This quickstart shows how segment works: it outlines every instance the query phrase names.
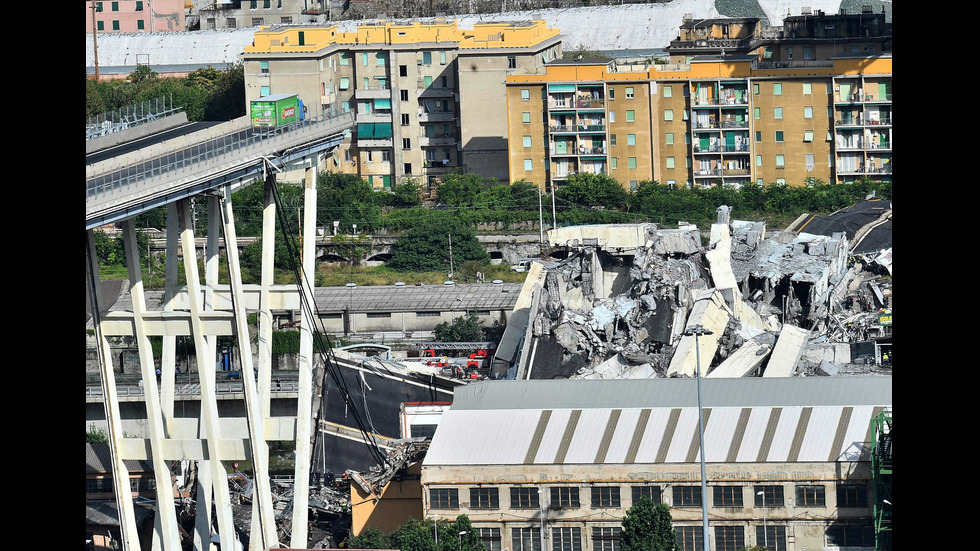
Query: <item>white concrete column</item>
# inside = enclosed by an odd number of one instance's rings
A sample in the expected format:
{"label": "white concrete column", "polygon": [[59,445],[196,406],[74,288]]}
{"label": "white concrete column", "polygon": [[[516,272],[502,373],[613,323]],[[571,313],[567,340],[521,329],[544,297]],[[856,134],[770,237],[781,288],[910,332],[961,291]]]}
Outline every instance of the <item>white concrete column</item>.
{"label": "white concrete column", "polygon": [[[178,255],[178,227],[175,203],[169,203],[167,207],[167,225],[165,271],[164,312],[174,312],[174,296],[177,283]],[[171,425],[174,418],[174,404],[175,392],[174,383],[163,387],[161,395],[161,405],[165,426],[168,436],[173,434]],[[176,367],[176,335],[168,334],[163,336],[161,366],[163,372],[174,372]]]}
{"label": "white concrete column", "polygon": [[181,231],[181,243],[185,261],[184,264],[192,332],[194,336],[201,387],[201,415],[205,424],[207,442],[206,449],[209,459],[206,463],[211,477],[219,533],[228,548],[234,548],[230,543],[236,539],[228,488],[227,474],[220,460],[226,454],[222,453],[220,425],[220,419],[217,408],[215,372],[213,365],[213,357],[208,357],[208,352],[212,349],[204,335],[201,319],[203,310],[201,289],[195,251],[194,234],[188,200],[179,201],[178,220]]}
{"label": "white concrete column", "polygon": [[316,160],[306,170],[304,185],[304,207],[302,224],[302,281],[298,282],[301,295],[301,335],[299,361],[296,436],[296,449],[291,548],[307,548],[308,528],[307,524],[311,454],[312,418],[312,383],[314,356],[312,331],[316,325],[312,315],[314,310],[313,295],[315,256],[316,196]]}
{"label": "white concrete column", "polygon": [[129,486],[129,472],[125,464],[120,447],[124,437],[121,427],[121,419],[116,390],[109,343],[103,334],[101,326],[101,306],[104,302],[99,287],[100,283],[99,270],[93,231],[89,230],[86,234],[87,241],[86,252],[87,278],[95,335],[98,348],[100,372],[107,420],[110,453],[112,462],[112,480],[119,518],[121,537],[124,551],[141,551],[135,519],[135,512]]}
{"label": "white concrete column", "polygon": [[[245,309],[236,233],[230,192],[225,188],[226,194],[222,202],[221,218],[224,228],[225,245],[238,350],[244,390],[250,449],[253,465],[253,528],[250,539],[250,548],[257,551],[279,546],[272,503],[268,469],[268,446],[265,439],[265,417],[260,402],[254,375],[251,348]],[[256,518],[258,522],[258,530],[254,530]]]}
{"label": "white concrete column", "polygon": [[[133,312],[135,335],[139,353],[142,379],[146,390],[144,399],[147,415],[147,426],[149,434],[150,460],[153,466],[156,485],[156,522],[154,526],[154,547],[159,543],[164,551],[180,551],[180,540],[172,491],[172,480],[168,461],[163,452],[166,439],[151,344],[148,337],[143,319],[146,309],[136,233],[132,219],[122,223],[123,228]],[[173,378],[171,373],[171,387]]]}

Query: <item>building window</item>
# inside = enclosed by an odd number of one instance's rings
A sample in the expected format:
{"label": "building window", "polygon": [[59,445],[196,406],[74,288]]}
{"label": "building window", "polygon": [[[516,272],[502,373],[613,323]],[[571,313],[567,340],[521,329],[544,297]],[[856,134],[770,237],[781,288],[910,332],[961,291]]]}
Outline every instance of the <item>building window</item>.
{"label": "building window", "polygon": [[672,133],[666,133],[665,138],[665,145],[673,145],[674,143],[674,134]]}
{"label": "building window", "polygon": [[516,527],[511,529],[512,539],[512,551],[541,551],[541,533],[539,528],[525,527]]}
{"label": "building window", "polygon": [[340,90],[348,90],[350,87],[350,81],[349,77],[341,77],[340,82],[340,87],[339,85]]}
{"label": "building window", "polygon": [[608,90],[608,99],[610,100],[614,100],[615,98],[615,89],[611,87]]}
{"label": "building window", "polygon": [[776,180],[776,184],[779,185],[786,185],[786,181],[785,178],[777,178]]}
{"label": "building window", "polygon": [[671,109],[665,109],[664,112],[664,120],[667,121],[673,121],[673,110]]}
{"label": "building window", "polygon": [[703,528],[699,526],[675,526],[675,535],[678,551],[702,551],[704,547],[703,544]]}
{"label": "building window", "polygon": [[513,509],[536,509],[540,506],[538,489],[534,487],[510,487],[510,507]]}
{"label": "building window", "polygon": [[663,97],[667,98],[672,97],[672,86],[664,86],[663,89]]}
{"label": "building window", "polygon": [[531,159],[525,159],[524,162],[524,169],[525,171],[529,171],[533,170],[533,163]]}
{"label": "building window", "polygon": [[508,69],[516,69],[517,67],[516,57],[514,56],[508,56],[507,60],[508,64]]}
{"label": "building window", "polygon": [[611,160],[611,169],[618,169],[618,157],[612,157]]}
{"label": "building window", "polygon": [[408,150],[411,149],[411,139],[409,138],[403,138],[402,143],[402,149]]}
{"label": "building window", "polygon": [[391,312],[367,312],[365,317],[370,318],[379,319],[384,318],[386,319],[391,317]]}
{"label": "building window", "polygon": [[139,12],[144,10],[143,9],[143,1],[139,0],[137,0],[135,4],[135,11]]}
{"label": "building window", "polygon": [[814,132],[813,130],[805,130],[804,133],[804,137],[803,141],[806,142],[813,142]]}
{"label": "building window", "polygon": [[634,134],[627,134],[627,145],[634,146],[636,145],[636,135]]}
{"label": "building window", "polygon": [[402,114],[400,115],[401,125],[404,126],[408,126],[410,123],[409,114]]}
{"label": "building window", "polygon": [[96,9],[94,10],[98,13],[103,11],[103,2],[96,2],[95,7]]}
{"label": "building window", "polygon": [[762,139],[762,132],[760,131],[756,131],[755,134],[755,140],[757,143],[761,143]]}
{"label": "building window", "polygon": [[280,23],[283,24],[292,24],[293,20],[292,17],[288,16],[284,16],[280,18]]}
{"label": "building window", "polygon": [[[764,506],[765,508],[780,507],[784,506],[784,492],[782,486],[756,485],[752,490],[755,497],[754,503],[754,507],[759,508]],[[762,491],[764,495],[757,495]]]}
{"label": "building window", "polygon": [[620,551],[619,538],[620,540],[621,527],[594,527],[592,530],[592,551]]}
{"label": "building window", "polygon": [[430,88],[432,84],[433,77],[431,76],[424,76],[424,87],[426,88]]}
{"label": "building window", "polygon": [[758,167],[762,167],[763,165],[763,156],[761,155],[756,155],[756,166]]}
{"label": "building window", "polygon": [[522,123],[526,124],[530,124],[531,116],[530,112],[522,112]]}
{"label": "building window", "polygon": [[411,174],[413,173],[412,168],[412,164],[410,163],[404,163],[403,166],[403,170],[404,174]]}
{"label": "building window", "polygon": [[[120,23],[118,20],[114,20],[110,23],[112,23],[112,30],[116,31],[120,30]],[[229,22],[233,21],[234,20],[229,20]],[[234,25],[230,25],[228,26],[232,26]]]}
{"label": "building window", "polygon": [[821,507],[825,506],[825,489],[823,485],[798,485],[796,488],[796,507]]}
{"label": "building window", "polygon": [[341,52],[339,56],[340,61],[340,65],[343,66],[349,65],[350,54],[347,52]]}
{"label": "building window", "polygon": [[628,182],[629,190],[632,194],[633,193],[637,190],[638,186],[638,181],[636,180],[629,180]]}
{"label": "building window", "polygon": [[715,486],[713,489],[713,505],[716,507],[743,507],[743,490],[742,486]]}
{"label": "building window", "polygon": [[532,146],[532,141],[531,136],[523,136],[523,147],[527,148]]}
{"label": "building window", "polygon": [[811,106],[804,106],[804,118],[811,119],[813,118],[813,107]]}
{"label": "building window", "polygon": [[579,494],[579,487],[553,487],[551,490],[551,506],[554,508],[576,508],[580,507]]}
{"label": "building window", "polygon": [[446,65],[447,62],[446,53],[447,52],[443,51],[441,52],[440,53],[440,65]]}
{"label": "building window", "polygon": [[610,134],[610,146],[616,146],[617,144],[617,138],[616,134]]}
{"label": "building window", "polygon": [[111,2],[111,11],[115,12],[118,11],[119,11],[119,2]]}
{"label": "building window", "polygon": [[811,46],[803,46],[803,59],[806,60],[810,60],[814,59],[813,50]]}
{"label": "building window", "polygon": [[137,21],[137,28],[138,30],[142,30],[145,28],[145,24],[144,20],[140,20],[142,19],[138,20]]}
{"label": "building window", "polygon": [[632,486],[632,504],[635,505],[642,496],[650,499],[656,504],[661,503],[661,488],[658,486],[654,486]]}
{"label": "building window", "polygon": [[476,534],[484,545],[486,550],[487,551],[501,551],[501,541],[500,528],[474,528]]}
{"label": "building window", "polygon": [[838,508],[843,507],[858,507],[862,508],[867,507],[868,503],[867,496],[867,486],[863,485],[855,485],[843,484],[837,486],[836,490],[837,496],[837,504]]}
{"label": "building window", "polygon": [[780,83],[774,83],[773,86],[773,95],[778,96],[782,94],[782,84]]}
{"label": "building window", "polygon": [[470,508],[477,509],[494,509],[499,508],[499,495],[498,488],[485,488],[479,487],[470,489]]}
{"label": "building window", "polygon": [[775,131],[775,142],[783,142],[784,140],[784,132],[782,131]]}
{"label": "building window", "polygon": [[385,52],[379,52],[376,56],[376,62],[377,66],[386,66],[387,64],[387,53]]}
{"label": "building window", "polygon": [[423,52],[423,60],[422,60],[424,65],[431,65],[431,52]]}
{"label": "building window", "polygon": [[432,438],[437,427],[437,424],[414,424],[410,426],[410,438],[418,438],[422,437],[427,438]]}
{"label": "building window", "polygon": [[765,526],[760,525],[756,526],[756,546],[764,546],[771,551],[786,551],[786,527],[768,524]]}
{"label": "building window", "polygon": [[715,537],[714,548],[717,551],[736,551],[745,547],[744,526],[715,526],[714,531],[714,539]]}
{"label": "building window", "polygon": [[458,494],[458,489],[454,488],[432,488],[429,495],[430,507],[434,509],[459,509]]}
{"label": "building window", "polygon": [[626,121],[629,122],[634,122],[635,118],[635,111],[633,110],[627,110],[626,113]]}
{"label": "building window", "polygon": [[611,123],[616,122],[615,113],[614,111],[610,111],[609,114],[609,122]]}
{"label": "building window", "polygon": [[675,158],[672,156],[670,156],[666,158],[666,167],[667,169],[671,169],[675,168]]}
{"label": "building window", "polygon": [[780,119],[784,118],[782,116],[783,112],[782,107],[775,107],[774,110],[774,118],[776,119]]}
{"label": "building window", "polygon": [[635,157],[628,157],[628,168],[631,169],[636,169],[637,167],[637,158]]}
{"label": "building window", "polygon": [[530,93],[529,94],[529,89],[521,89],[521,100],[524,101],[529,101]]}
{"label": "building window", "polygon": [[439,317],[442,315],[441,311],[420,311],[416,313],[416,317]]}
{"label": "building window", "polygon": [[756,95],[760,94],[760,85],[756,83],[757,84],[753,84],[753,93]]}
{"label": "building window", "polygon": [[552,529],[552,538],[553,540],[552,551],[582,551],[581,528],[577,527],[557,527]]}
{"label": "building window", "polygon": [[777,154],[775,160],[775,165],[777,168],[781,168],[785,166],[784,161],[784,155],[782,154]]}
{"label": "building window", "polygon": [[804,82],[803,85],[803,94],[806,95],[811,95],[812,93],[812,83],[808,82]]}
{"label": "building window", "polygon": [[268,74],[269,72],[269,62],[267,61],[260,61],[260,73],[264,74]]}
{"label": "building window", "polygon": [[264,18],[260,17],[253,17],[251,20],[251,26],[262,26],[264,23]]}
{"label": "building window", "polygon": [[875,535],[873,526],[870,524],[847,524],[836,523],[829,525],[826,531],[827,546],[850,547],[875,547]]}
{"label": "building window", "polygon": [[591,489],[591,504],[592,508],[609,507],[620,508],[620,488],[615,486],[598,486]]}
{"label": "building window", "polygon": [[755,107],[754,110],[754,118],[757,120],[761,118],[761,108],[757,107]]}
{"label": "building window", "polygon": [[271,94],[271,88],[268,86],[261,86],[260,89],[260,97],[262,96],[266,96]]}
{"label": "building window", "polygon": [[104,22],[102,21],[98,21],[96,22],[97,30],[99,31],[103,31],[104,29]]}
{"label": "building window", "polygon": [[138,493],[140,489],[140,479],[138,478],[130,478],[129,483],[130,481],[130,488],[131,492]]}
{"label": "building window", "polygon": [[805,166],[808,171],[813,171],[815,164],[815,158],[814,154],[807,153],[809,154],[805,154]]}
{"label": "building window", "polygon": [[407,102],[408,100],[408,90],[400,90],[400,101]]}
{"label": "building window", "polygon": [[628,99],[633,99],[634,97],[634,88],[632,87],[626,87],[625,90],[625,98]]}
{"label": "building window", "polygon": [[698,486],[675,486],[672,488],[673,500],[673,506],[678,507],[686,507],[701,506],[701,488]]}

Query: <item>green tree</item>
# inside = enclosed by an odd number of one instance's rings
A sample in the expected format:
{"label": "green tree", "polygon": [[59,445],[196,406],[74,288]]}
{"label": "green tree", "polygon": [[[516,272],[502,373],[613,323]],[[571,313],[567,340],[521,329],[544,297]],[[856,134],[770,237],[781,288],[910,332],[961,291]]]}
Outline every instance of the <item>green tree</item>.
{"label": "green tree", "polygon": [[629,194],[620,183],[608,175],[603,174],[578,173],[569,177],[566,185],[559,190],[557,197],[581,206],[602,206],[610,208],[621,208],[628,204]]}
{"label": "green tree", "polygon": [[471,342],[484,340],[485,331],[479,319],[473,314],[456,317],[451,323],[445,322],[438,324],[434,329],[434,337],[436,341],[445,342]]}
{"label": "green tree", "polygon": [[675,551],[676,541],[669,504],[655,504],[649,497],[641,497],[627,512],[622,522],[622,530],[620,538],[621,551]]}
{"label": "green tree", "polygon": [[468,261],[477,261],[485,264],[490,262],[489,255],[477,239],[475,229],[461,221],[452,213],[441,211],[429,211],[426,216],[421,218],[410,228],[403,232],[392,247],[392,257],[386,264],[394,269],[422,271],[450,271],[450,240],[454,268]]}
{"label": "green tree", "polygon": [[394,547],[391,535],[387,534],[379,529],[374,527],[367,527],[357,536],[352,535],[347,538],[345,547],[349,549],[391,549]]}
{"label": "green tree", "polygon": [[491,182],[476,174],[465,174],[456,172],[444,176],[436,190],[438,201],[451,206],[472,206],[476,201],[477,195],[496,182]]}

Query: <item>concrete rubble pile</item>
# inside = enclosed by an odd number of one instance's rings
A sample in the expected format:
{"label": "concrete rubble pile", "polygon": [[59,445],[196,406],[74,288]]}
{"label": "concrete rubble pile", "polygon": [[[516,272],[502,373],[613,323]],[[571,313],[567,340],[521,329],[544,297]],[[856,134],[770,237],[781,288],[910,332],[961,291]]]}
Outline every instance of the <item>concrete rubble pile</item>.
{"label": "concrete rubble pile", "polygon": [[[701,246],[701,234],[695,226],[682,224],[678,229],[661,229],[652,224],[643,224],[645,243],[635,248],[601,246],[602,238],[571,239],[553,244],[565,245],[569,254],[563,261],[547,264],[530,333],[561,363],[556,377],[607,379],[694,376],[699,355],[704,376],[737,377],[753,375],[786,376],[828,373],[827,352],[805,353],[812,345],[852,342],[870,336],[863,328],[872,322],[866,309],[876,301],[861,299],[866,291],[884,304],[885,292],[872,291],[861,262],[849,262],[846,236],[842,233],[825,236],[783,231],[767,237],[764,222],[729,221],[729,207],[720,207],[706,247]],[[683,334],[694,325],[710,331],[698,337]],[[839,362],[845,355],[838,349],[828,355]]]}

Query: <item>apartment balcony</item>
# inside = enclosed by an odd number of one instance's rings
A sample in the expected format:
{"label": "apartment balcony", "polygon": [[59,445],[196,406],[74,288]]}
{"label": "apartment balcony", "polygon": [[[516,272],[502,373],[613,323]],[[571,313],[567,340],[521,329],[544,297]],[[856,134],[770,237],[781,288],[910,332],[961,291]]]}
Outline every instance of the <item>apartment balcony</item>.
{"label": "apartment balcony", "polygon": [[607,127],[603,124],[587,124],[583,125],[579,124],[577,128],[579,133],[588,133],[597,132],[604,133]]}
{"label": "apartment balcony", "polygon": [[748,129],[749,126],[747,121],[737,121],[722,121],[720,124],[720,128],[725,129]]}
{"label": "apartment balcony", "polygon": [[851,141],[841,142],[837,144],[837,148],[839,151],[856,150],[864,150],[864,140],[855,140]]}
{"label": "apartment balcony", "polygon": [[578,155],[604,155],[607,153],[607,149],[602,147],[578,147]]}
{"label": "apartment balcony", "polygon": [[355,117],[355,123],[386,123],[390,124],[392,121],[392,113],[389,111],[375,111],[371,113],[358,113]]}
{"label": "apartment balcony", "polygon": [[594,98],[584,99],[580,98],[575,101],[575,107],[578,109],[604,109],[605,105],[605,101],[604,98]]}
{"label": "apartment balcony", "polygon": [[696,122],[692,125],[694,130],[705,130],[720,129],[720,124],[716,121],[711,121],[707,122]]}
{"label": "apartment balcony", "polygon": [[357,88],[354,95],[355,99],[366,99],[387,98],[391,98],[391,88],[385,85],[381,87],[365,88]]}
{"label": "apartment balcony", "polygon": [[548,99],[548,109],[570,109],[574,108],[575,104],[571,99],[567,98],[558,99],[550,97]]}
{"label": "apartment balcony", "polygon": [[549,126],[549,132],[554,133],[576,133],[577,129],[576,125],[553,125],[555,124]]}
{"label": "apartment balcony", "polygon": [[418,122],[422,123],[433,122],[455,122],[455,112],[434,112],[430,113],[420,112],[418,115]]}
{"label": "apartment balcony", "polygon": [[450,134],[450,136],[430,137],[424,136],[419,138],[419,147],[435,147],[456,146],[456,138]]}
{"label": "apartment balcony", "polygon": [[705,148],[696,143],[693,147],[693,152],[697,154],[722,153],[746,153],[750,152],[750,147],[748,143],[734,145],[730,145],[723,143],[717,143]]}
{"label": "apartment balcony", "polygon": [[446,162],[432,160],[428,160],[423,162],[423,168],[425,168],[427,174],[434,175],[446,174],[454,171],[461,166],[457,163],[455,163],[450,160]]}
{"label": "apartment balcony", "polygon": [[836,103],[849,103],[853,104],[858,103],[890,103],[892,100],[892,94],[886,94],[883,98],[881,95],[872,93],[864,94],[853,93],[845,97],[841,97],[840,93],[835,93],[834,99]]}
{"label": "apartment balcony", "polygon": [[438,98],[442,99],[449,98],[455,98],[455,91],[451,88],[438,88],[429,86],[431,87],[419,89],[416,96],[420,99],[434,99]]}

